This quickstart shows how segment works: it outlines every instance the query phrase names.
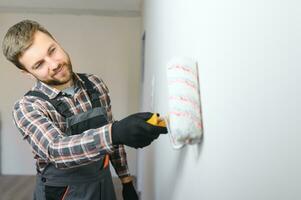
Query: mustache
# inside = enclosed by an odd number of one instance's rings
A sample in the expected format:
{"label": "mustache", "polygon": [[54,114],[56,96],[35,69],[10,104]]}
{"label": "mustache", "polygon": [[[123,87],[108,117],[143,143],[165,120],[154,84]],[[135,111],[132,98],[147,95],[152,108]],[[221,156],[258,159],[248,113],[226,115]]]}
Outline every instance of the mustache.
{"label": "mustache", "polygon": [[60,72],[63,67],[67,67],[68,69],[72,68],[71,65],[71,63],[67,63],[66,62],[58,64],[56,68],[52,70],[54,71],[53,72],[52,76],[54,76],[59,72]]}
{"label": "mustache", "polygon": [[67,64],[63,63],[65,64],[62,63],[60,65],[59,63],[55,69],[53,69],[54,73],[55,74],[60,71],[63,66]]}

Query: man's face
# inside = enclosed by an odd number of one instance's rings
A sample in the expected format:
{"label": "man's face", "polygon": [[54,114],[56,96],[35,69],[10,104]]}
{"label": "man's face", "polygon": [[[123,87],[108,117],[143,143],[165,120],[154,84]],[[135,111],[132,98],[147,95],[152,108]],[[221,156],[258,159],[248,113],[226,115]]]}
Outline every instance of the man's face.
{"label": "man's face", "polygon": [[26,71],[37,79],[47,84],[48,85],[58,89],[63,89],[69,86],[73,83],[73,76],[72,67],[70,59],[68,55],[60,46],[56,41],[46,34],[42,32],[38,31],[34,34],[34,39],[32,45],[23,53],[19,59],[20,63],[25,67]]}

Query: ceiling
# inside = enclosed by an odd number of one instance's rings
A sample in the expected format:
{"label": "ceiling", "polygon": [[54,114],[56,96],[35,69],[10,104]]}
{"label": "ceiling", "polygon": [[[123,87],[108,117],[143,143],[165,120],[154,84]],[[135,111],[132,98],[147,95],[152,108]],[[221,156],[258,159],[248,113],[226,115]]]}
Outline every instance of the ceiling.
{"label": "ceiling", "polygon": [[81,14],[104,15],[117,15],[136,16],[140,16],[140,12],[141,8],[142,0],[0,0],[0,12],[15,12],[38,13],[51,13],[74,14]]}

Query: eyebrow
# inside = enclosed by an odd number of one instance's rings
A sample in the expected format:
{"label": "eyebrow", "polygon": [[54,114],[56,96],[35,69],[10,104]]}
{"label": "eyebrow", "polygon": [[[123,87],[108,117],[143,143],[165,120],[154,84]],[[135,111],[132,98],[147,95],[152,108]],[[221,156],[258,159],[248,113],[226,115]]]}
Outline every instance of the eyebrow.
{"label": "eyebrow", "polygon": [[[41,59],[37,61],[31,66],[31,69],[35,69],[33,68],[39,63],[43,61],[43,59]],[[51,51],[51,48],[55,46],[55,44],[51,44],[48,48],[47,52],[49,55],[50,49]]]}

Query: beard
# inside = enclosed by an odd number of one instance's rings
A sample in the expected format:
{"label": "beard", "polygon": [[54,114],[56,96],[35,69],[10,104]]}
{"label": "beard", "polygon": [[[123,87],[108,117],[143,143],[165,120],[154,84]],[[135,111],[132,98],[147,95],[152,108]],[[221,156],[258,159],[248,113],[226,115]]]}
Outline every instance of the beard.
{"label": "beard", "polygon": [[50,80],[44,80],[43,82],[47,84],[48,85],[56,86],[63,85],[69,82],[70,82],[71,79],[73,79],[73,74],[72,65],[70,61],[69,62],[61,64],[59,67],[60,68],[66,68],[65,76],[64,76],[60,78],[55,78],[56,74],[55,74],[51,76],[53,78]]}
{"label": "beard", "polygon": [[[51,78],[53,79],[47,80],[42,81],[48,85],[55,86],[62,86],[73,80],[73,73],[72,66],[69,54],[65,51],[63,50],[66,55],[66,61],[58,65],[57,69],[55,71],[54,69],[54,74],[51,75]],[[62,77],[58,78],[55,76],[60,73],[60,70],[65,70],[65,74]]]}

